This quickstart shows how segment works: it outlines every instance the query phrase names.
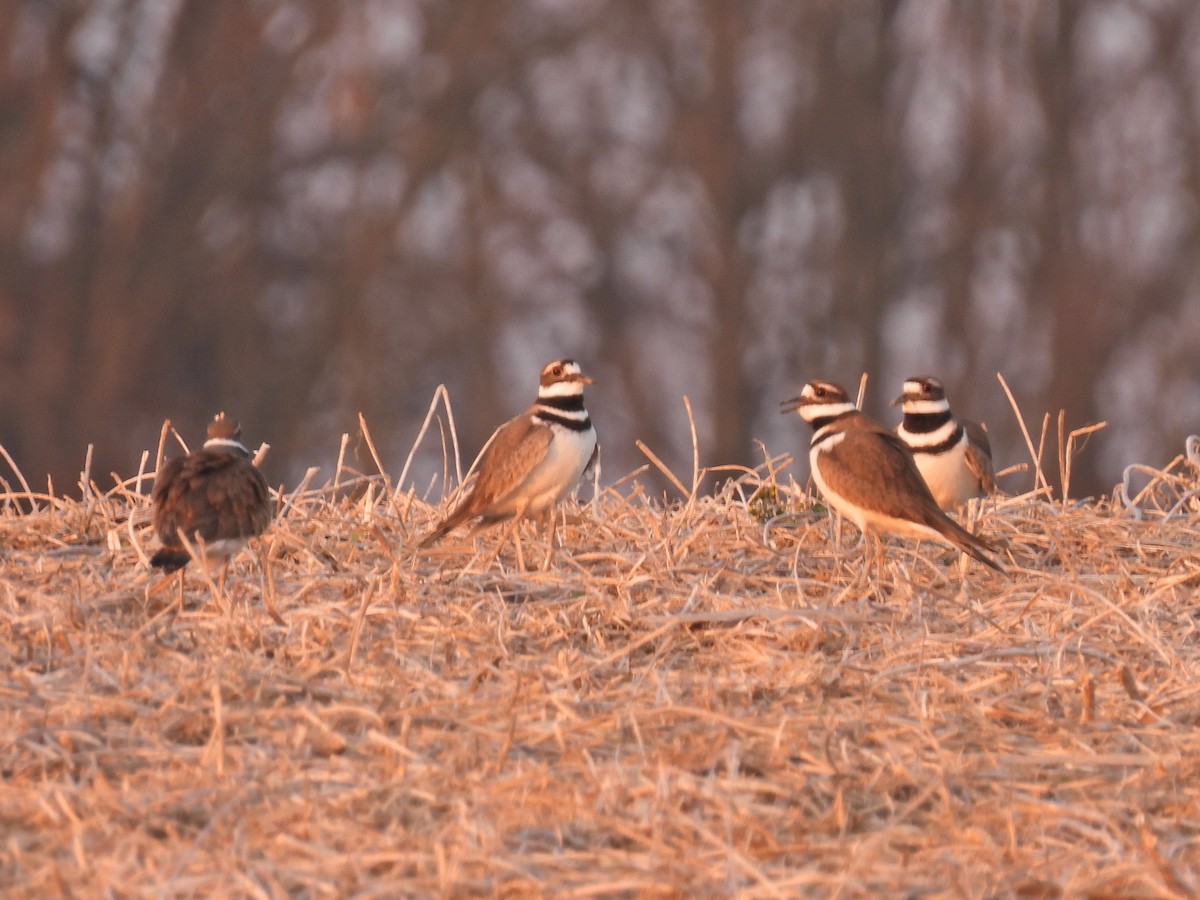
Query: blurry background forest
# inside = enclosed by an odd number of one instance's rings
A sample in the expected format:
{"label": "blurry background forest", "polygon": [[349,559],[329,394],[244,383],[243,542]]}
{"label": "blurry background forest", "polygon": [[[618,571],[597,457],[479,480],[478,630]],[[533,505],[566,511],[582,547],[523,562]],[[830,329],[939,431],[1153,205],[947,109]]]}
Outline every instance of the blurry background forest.
{"label": "blurry background forest", "polygon": [[[1200,422],[1200,5],[1182,0],[998,0],[975,3],[909,0],[14,0],[0,6],[0,437],[30,479],[73,491],[88,443],[96,443],[95,475],[131,474],[169,416],[194,445],[218,408],[240,417],[249,443],[271,442],[268,476],[277,483],[335,458],[339,438],[363,412],[391,474],[396,475],[439,382],[448,384],[468,460],[497,423],[532,401],[538,367],[552,356],[573,355],[598,381],[588,398],[603,444],[606,482],[642,463],[635,437],[686,473],[692,453],[681,395],[694,403],[704,464],[761,461],[755,438],[774,453],[803,450],[809,431],[776,407],[812,376],[855,383],[870,372],[869,411],[886,418],[905,374],[939,374],[960,412],[989,420],[1000,466],[1028,458],[995,374],[1004,373],[1031,424],[1065,407],[1068,427],[1109,420],[1078,461],[1072,484],[1082,492],[1106,491],[1127,461],[1166,463]],[[428,455],[422,478],[441,470]]]}

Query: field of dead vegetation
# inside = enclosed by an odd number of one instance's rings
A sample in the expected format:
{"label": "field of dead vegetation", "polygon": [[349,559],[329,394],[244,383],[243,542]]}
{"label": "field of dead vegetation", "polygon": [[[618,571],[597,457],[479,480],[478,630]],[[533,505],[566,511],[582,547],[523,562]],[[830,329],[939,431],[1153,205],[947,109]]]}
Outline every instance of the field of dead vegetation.
{"label": "field of dead vegetation", "polygon": [[890,541],[882,568],[865,569],[857,532],[835,527],[818,503],[762,467],[708,495],[669,505],[648,496],[633,477],[566,511],[565,546],[542,572],[546,543],[531,526],[523,532],[524,571],[497,530],[456,534],[421,556],[407,549],[445,507],[393,489],[388,479],[342,470],[328,483],[283,492],[275,526],[233,565],[224,592],[198,567],[189,567],[181,610],[176,579],[149,572],[148,477],[75,501],[8,490],[0,518],[0,892],[4,897],[297,897],[438,896],[565,897],[1186,896],[1200,891],[1200,566],[1196,465],[1182,456],[1164,470],[1141,472],[1144,490],[1068,505],[1035,491],[986,504],[975,527],[1000,548],[1008,579],[935,546]]}

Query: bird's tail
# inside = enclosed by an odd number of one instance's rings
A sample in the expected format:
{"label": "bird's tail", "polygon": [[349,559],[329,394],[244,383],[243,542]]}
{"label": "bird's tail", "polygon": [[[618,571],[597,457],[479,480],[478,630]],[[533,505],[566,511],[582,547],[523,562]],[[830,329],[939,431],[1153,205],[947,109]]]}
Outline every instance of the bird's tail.
{"label": "bird's tail", "polygon": [[164,547],[156,552],[150,559],[150,565],[155,568],[159,568],[169,573],[182,568],[192,559],[189,553],[182,549]]}
{"label": "bird's tail", "polygon": [[995,548],[980,538],[968,531],[948,516],[942,516],[943,521],[938,522],[936,526],[946,539],[959,549],[998,572],[1002,574],[1007,574],[1006,570],[988,554],[997,552]]}
{"label": "bird's tail", "polygon": [[471,513],[465,503],[445,518],[424,538],[418,544],[419,549],[426,549],[434,544],[442,538],[450,531],[457,527],[471,517]]}

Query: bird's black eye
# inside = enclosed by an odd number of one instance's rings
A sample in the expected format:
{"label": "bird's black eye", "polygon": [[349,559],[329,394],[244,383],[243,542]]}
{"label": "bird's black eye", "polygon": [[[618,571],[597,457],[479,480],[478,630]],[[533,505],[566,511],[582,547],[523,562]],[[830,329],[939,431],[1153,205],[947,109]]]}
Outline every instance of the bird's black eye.
{"label": "bird's black eye", "polygon": [[557,377],[563,375],[563,369],[561,365],[555,365],[552,370],[551,374]]}
{"label": "bird's black eye", "polygon": [[825,387],[818,387],[816,390],[816,394],[818,398],[823,398],[827,395],[827,391]]}

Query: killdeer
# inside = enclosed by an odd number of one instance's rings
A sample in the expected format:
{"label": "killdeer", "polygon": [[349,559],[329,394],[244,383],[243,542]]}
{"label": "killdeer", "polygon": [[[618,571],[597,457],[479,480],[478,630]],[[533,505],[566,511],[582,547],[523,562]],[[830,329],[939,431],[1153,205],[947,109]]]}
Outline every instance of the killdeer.
{"label": "killdeer", "polygon": [[953,546],[1000,572],[1005,570],[987,555],[988,545],[950,519],[939,507],[917,469],[910,451],[899,437],[863,415],[840,385],[817,380],[807,383],[799,396],[780,405],[783,413],[795,411],[815,429],[810,446],[810,463],[813,480],[829,504],[856,524],[864,532],[888,532],[907,537],[936,540]]}
{"label": "killdeer", "polygon": [[475,484],[470,494],[421,541],[419,547],[427,548],[457,526],[475,518],[480,526],[549,513],[572,491],[597,452],[597,436],[583,401],[584,385],[594,383],[572,359],[560,359],[548,363],[541,369],[537,400],[528,410],[500,426],[492,435],[482,455]]}
{"label": "killdeer", "polygon": [[149,560],[152,566],[171,572],[183,568],[193,556],[188,547],[202,543],[205,559],[228,561],[249,539],[262,533],[271,521],[271,509],[267,482],[263,474],[251,461],[249,451],[240,441],[240,427],[221,412],[209,423],[204,448],[167,462],[157,475],[152,492],[153,524],[163,546]]}
{"label": "killdeer", "polygon": [[895,431],[913,453],[917,467],[942,510],[956,509],[971,499],[993,493],[995,486],[990,444],[986,431],[980,424],[958,418],[951,410],[942,383],[934,377],[916,376],[905,381],[902,395],[892,403],[901,406],[904,418]]}

